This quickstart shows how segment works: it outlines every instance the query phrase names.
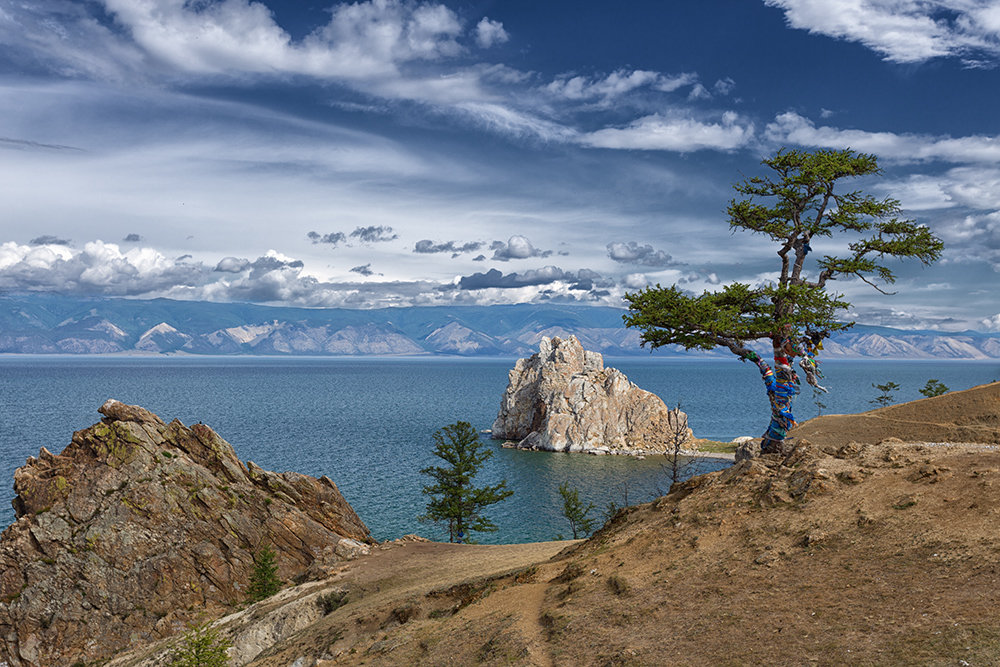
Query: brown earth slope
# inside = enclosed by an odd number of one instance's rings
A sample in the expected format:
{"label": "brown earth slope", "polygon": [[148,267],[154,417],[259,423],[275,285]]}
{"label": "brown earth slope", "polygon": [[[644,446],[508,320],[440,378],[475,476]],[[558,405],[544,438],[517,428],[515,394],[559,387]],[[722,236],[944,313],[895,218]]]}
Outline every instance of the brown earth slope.
{"label": "brown earth slope", "polygon": [[1000,381],[966,390],[948,393],[940,396],[886,407],[859,414],[823,416],[807,421],[789,434],[820,445],[840,446],[852,441],[874,443],[892,437],[907,441],[967,443],[968,442],[1000,444]]}
{"label": "brown earth slope", "polygon": [[[977,665],[1000,664],[1000,454],[989,445],[933,446],[899,442],[818,446],[802,440],[786,458],[770,455],[690,480],[654,502],[621,512],[595,536],[581,543],[484,547],[420,543],[388,545],[371,556],[344,565],[335,577],[282,592],[279,597],[219,622],[220,631],[235,639],[234,664],[315,666],[340,665]],[[960,401],[920,401],[917,412],[927,424],[944,424],[956,414],[986,414],[965,404],[990,405],[996,386],[953,394]],[[165,664],[164,650],[117,663],[123,665]],[[248,636],[269,636],[268,648],[248,652]],[[284,633],[277,630],[296,608],[301,623]],[[914,440],[937,440],[920,431],[906,431]]]}

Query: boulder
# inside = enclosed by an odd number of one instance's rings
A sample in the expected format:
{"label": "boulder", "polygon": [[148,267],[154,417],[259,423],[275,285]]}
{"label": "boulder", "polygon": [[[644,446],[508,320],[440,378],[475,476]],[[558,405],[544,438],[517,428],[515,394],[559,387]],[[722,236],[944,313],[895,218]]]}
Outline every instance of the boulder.
{"label": "boulder", "polygon": [[684,412],[669,409],[659,397],[634,385],[617,369],[605,368],[602,356],[598,353],[585,350],[575,336],[566,339],[542,337],[538,353],[519,360],[509,374],[509,382],[491,432],[494,438],[510,441],[519,448],[555,451],[630,454],[664,453],[678,441],[688,450],[696,446]]}
{"label": "boulder", "polygon": [[752,459],[760,456],[761,440],[760,438],[747,437],[746,439],[740,438],[735,451],[734,460],[737,463],[748,459]]}
{"label": "boulder", "polygon": [[342,560],[361,554],[375,540],[329,478],[267,471],[237,458],[231,445],[202,423],[189,427],[176,420],[167,424],[148,410],[111,400],[100,407],[105,419],[77,433],[59,456],[44,449],[15,472],[15,521],[0,536],[0,664],[21,667],[99,663],[123,649],[184,631],[189,623],[231,612],[245,601],[256,553],[267,544],[275,551],[279,577],[287,583],[325,576]]}

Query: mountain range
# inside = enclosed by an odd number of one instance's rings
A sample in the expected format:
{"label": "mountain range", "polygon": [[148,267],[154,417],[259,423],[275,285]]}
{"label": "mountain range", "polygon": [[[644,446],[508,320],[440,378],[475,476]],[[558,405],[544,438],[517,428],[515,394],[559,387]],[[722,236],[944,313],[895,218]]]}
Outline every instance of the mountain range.
{"label": "mountain range", "polygon": [[[400,355],[525,356],[535,351],[542,336],[577,336],[585,348],[615,357],[650,354],[640,346],[639,332],[623,327],[624,309],[548,304],[412,307],[365,310],[292,308],[239,303],[216,303],[159,299],[83,298],[46,294],[0,295],[0,353],[31,354],[107,354],[120,353],[244,355]],[[858,325],[825,342],[824,358],[1000,359],[1000,333],[922,331]],[[698,352],[661,348],[656,356],[727,356],[729,351]]]}

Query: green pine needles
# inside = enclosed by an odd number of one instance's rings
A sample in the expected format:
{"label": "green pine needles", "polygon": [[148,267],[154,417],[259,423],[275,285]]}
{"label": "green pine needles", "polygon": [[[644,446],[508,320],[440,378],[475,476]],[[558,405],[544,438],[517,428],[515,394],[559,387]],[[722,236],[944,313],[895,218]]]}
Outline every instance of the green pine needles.
{"label": "green pine needles", "polygon": [[448,465],[424,467],[420,472],[432,478],[433,483],[422,488],[423,493],[430,497],[425,514],[418,518],[422,521],[431,521],[441,523],[447,527],[450,542],[471,542],[471,532],[495,532],[498,527],[482,513],[486,508],[509,497],[514,492],[507,488],[505,479],[492,486],[474,487],[474,478],[482,466],[494,453],[481,441],[476,430],[467,422],[459,421],[436,431],[433,436],[435,444],[433,454]]}
{"label": "green pine needles", "polygon": [[570,487],[568,482],[563,482],[557,489],[563,501],[563,515],[570,524],[573,540],[582,537],[587,537],[593,530],[596,525],[597,521],[589,516],[594,507],[594,503],[586,503],[579,498],[579,490],[575,487]]}
{"label": "green pine needles", "polygon": [[[924,226],[900,217],[900,202],[890,198],[880,199],[860,191],[840,191],[844,180],[881,173],[875,156],[847,150],[821,150],[810,152],[783,149],[761,163],[770,169],[769,175],[749,178],[733,187],[744,198],[731,201],[727,209],[730,228],[766,236],[775,246],[779,261],[776,281],[758,286],[734,282],[715,292],[706,291],[699,295],[687,294],[676,285],[665,288],[658,285],[625,296],[631,312],[623,317],[628,326],[640,329],[643,344],[654,348],[675,343],[687,349],[710,349],[723,345],[739,356],[746,356],[745,342],[779,336],[797,340],[808,332],[833,332],[851,327],[836,316],[851,305],[841,295],[828,291],[829,282],[841,278],[857,278],[881,292],[896,280],[887,260],[913,258],[927,265],[939,259],[944,244]],[[837,254],[812,255],[811,241],[844,235],[844,251]]]}
{"label": "green pine needles", "polygon": [[219,636],[218,632],[206,623],[192,628],[181,639],[179,643],[174,647],[170,667],[225,667],[230,664],[227,650],[233,645],[229,641]]}
{"label": "green pine needles", "polygon": [[276,554],[269,545],[264,545],[255,556],[255,566],[247,589],[248,601],[257,602],[265,599],[277,593],[282,588],[282,582],[277,574]]}

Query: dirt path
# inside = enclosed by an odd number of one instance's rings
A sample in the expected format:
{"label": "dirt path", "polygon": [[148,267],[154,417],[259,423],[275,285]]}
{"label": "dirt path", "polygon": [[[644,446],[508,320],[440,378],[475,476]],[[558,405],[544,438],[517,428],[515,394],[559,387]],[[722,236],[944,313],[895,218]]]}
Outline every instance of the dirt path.
{"label": "dirt path", "polygon": [[560,541],[503,545],[471,545],[428,542],[414,542],[393,544],[385,549],[378,549],[371,555],[354,562],[342,575],[342,579],[366,589],[374,587],[375,597],[380,593],[391,593],[392,597],[422,594],[466,580],[490,577],[517,570],[548,560],[567,547],[580,541]]}

